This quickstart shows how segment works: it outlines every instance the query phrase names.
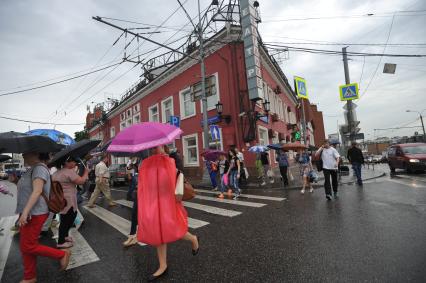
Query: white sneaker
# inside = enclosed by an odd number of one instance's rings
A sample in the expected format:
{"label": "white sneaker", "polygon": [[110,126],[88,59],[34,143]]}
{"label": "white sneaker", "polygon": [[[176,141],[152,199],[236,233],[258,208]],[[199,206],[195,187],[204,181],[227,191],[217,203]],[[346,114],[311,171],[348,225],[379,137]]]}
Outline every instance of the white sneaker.
{"label": "white sneaker", "polygon": [[310,191],[308,192],[313,193],[314,189],[311,187]]}
{"label": "white sneaker", "polygon": [[261,185],[262,186],[266,185],[266,182],[262,182]]}
{"label": "white sneaker", "polygon": [[301,194],[304,194],[305,192],[305,190],[303,188],[301,191]]}

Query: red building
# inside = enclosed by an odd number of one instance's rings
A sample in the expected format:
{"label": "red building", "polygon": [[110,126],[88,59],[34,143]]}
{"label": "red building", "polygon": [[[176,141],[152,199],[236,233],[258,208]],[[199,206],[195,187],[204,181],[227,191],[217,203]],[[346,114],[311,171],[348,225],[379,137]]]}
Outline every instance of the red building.
{"label": "red building", "polygon": [[[251,146],[257,144],[265,145],[282,141],[290,141],[297,124],[298,101],[286,77],[278,65],[263,46],[259,43],[260,65],[263,89],[259,100],[249,100],[244,51],[244,44],[241,38],[241,27],[233,26],[229,29],[223,29],[205,43],[206,55],[205,62],[208,88],[211,94],[208,98],[208,115],[210,122],[219,126],[220,140],[210,142],[210,148],[228,150],[231,146],[235,146],[244,152],[247,167],[253,167],[255,156],[246,150]],[[193,101],[191,91],[200,79],[200,65],[196,59],[199,51],[193,51],[190,57],[182,58],[157,76],[141,82],[107,113],[93,123],[88,119],[87,129],[91,138],[96,138],[106,141],[113,137],[121,130],[133,124],[145,121],[157,121],[165,123],[170,122],[170,116],[179,116],[180,126],[184,133],[181,138],[175,141],[174,145],[182,155],[186,174],[193,176],[201,176],[203,164],[200,154],[203,150],[202,115],[201,101]],[[264,116],[264,101],[269,102],[270,111]],[[216,105],[219,101],[224,107],[220,116],[217,110]],[[112,163],[124,163],[125,159],[112,157]],[[314,131],[321,125],[313,117]],[[275,160],[274,154],[271,150],[271,160]]]}

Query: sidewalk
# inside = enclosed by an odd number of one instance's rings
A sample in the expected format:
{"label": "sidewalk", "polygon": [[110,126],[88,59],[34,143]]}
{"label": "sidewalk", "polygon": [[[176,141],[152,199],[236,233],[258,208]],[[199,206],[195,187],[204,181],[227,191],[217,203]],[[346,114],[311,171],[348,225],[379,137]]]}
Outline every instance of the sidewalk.
{"label": "sidewalk", "polygon": [[[299,175],[299,171],[298,167],[292,167],[291,169],[294,179],[289,186],[284,187],[278,172],[274,172],[275,174],[274,183],[268,183],[264,186],[260,186],[263,180],[258,180],[254,178],[250,177],[247,184],[241,184],[242,189],[274,189],[282,189],[297,190],[301,189],[302,183],[301,177]],[[375,170],[364,168],[362,168],[362,177],[363,181],[365,181],[378,178],[386,175],[385,171],[381,168],[376,167]],[[349,175],[343,176],[342,175],[339,181],[339,184],[350,184],[356,181],[351,168]],[[318,172],[319,179],[317,183],[312,183],[313,187],[322,187],[324,182],[324,177],[322,172]],[[211,189],[211,185],[209,181],[208,182],[204,181],[194,185],[194,187],[201,188],[206,188]]]}

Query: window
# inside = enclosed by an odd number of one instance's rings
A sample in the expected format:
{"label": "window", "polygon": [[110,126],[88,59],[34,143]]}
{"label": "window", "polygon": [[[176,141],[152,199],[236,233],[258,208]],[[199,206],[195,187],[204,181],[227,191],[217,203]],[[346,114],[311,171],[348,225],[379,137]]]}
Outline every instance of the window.
{"label": "window", "polygon": [[162,122],[165,123],[169,122],[170,120],[170,116],[172,116],[174,115],[173,106],[173,97],[171,96],[161,102],[162,118]]}
{"label": "window", "polygon": [[130,118],[126,120],[126,128],[132,125],[132,117],[130,117]]}
{"label": "window", "polygon": [[266,128],[259,126],[258,127],[259,145],[265,145],[265,146],[269,144],[269,140],[268,131]]}
{"label": "window", "polygon": [[156,104],[150,107],[149,108],[149,121],[154,122],[159,122],[159,113],[158,104]]}
{"label": "window", "polygon": [[133,116],[133,124],[137,124],[140,123],[140,114],[137,114]]}
{"label": "window", "polygon": [[183,144],[184,164],[184,165],[189,167],[192,166],[199,166],[198,151],[198,136],[197,134],[193,134],[191,135],[185,136],[182,138]]}
{"label": "window", "polygon": [[110,138],[113,138],[115,135],[115,127],[111,127],[110,130]]}
{"label": "window", "polygon": [[191,100],[191,92],[190,87],[186,89],[181,91],[180,94],[180,109],[181,119],[183,119],[195,116],[196,112],[195,108],[195,104],[196,103]]}
{"label": "window", "polygon": [[125,113],[123,113],[125,112],[121,113],[120,117],[120,121],[126,120],[125,119]]}
{"label": "window", "polygon": [[[206,89],[211,90],[209,91],[213,94],[209,96],[207,98],[207,110],[211,110],[215,109],[217,103],[220,99],[219,91],[218,78],[218,73],[215,73],[215,74],[211,76],[206,79]],[[202,101],[201,104],[202,106]]]}
{"label": "window", "polygon": [[120,131],[126,128],[126,122],[121,122],[120,125]]}
{"label": "window", "polygon": [[133,106],[133,113],[136,113],[140,111],[140,106],[141,105],[137,104]]}
{"label": "window", "polygon": [[126,118],[128,118],[132,116],[132,109],[131,108],[127,110],[126,113]]}

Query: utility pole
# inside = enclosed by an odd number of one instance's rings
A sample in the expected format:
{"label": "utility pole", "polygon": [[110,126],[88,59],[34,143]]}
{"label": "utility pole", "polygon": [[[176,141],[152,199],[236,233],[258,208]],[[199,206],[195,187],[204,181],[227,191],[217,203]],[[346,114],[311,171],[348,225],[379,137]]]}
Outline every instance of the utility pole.
{"label": "utility pole", "polygon": [[304,106],[304,99],[302,98],[300,99],[301,103],[302,120],[302,136],[303,144],[307,145],[306,144],[307,140],[306,139],[306,122]]}
{"label": "utility pole", "polygon": [[[354,133],[353,125],[354,123],[352,115],[353,104],[350,100],[346,102],[347,112],[347,116],[348,126],[349,138],[351,142],[354,141],[354,137],[353,133]],[[350,84],[349,70],[348,65],[347,50],[346,52],[347,47],[343,47],[342,49],[343,57],[344,70],[345,78],[345,84]]]}
{"label": "utility pole", "polygon": [[204,51],[203,36],[203,32],[201,18],[200,0],[198,0],[198,12],[199,20],[197,28],[198,32],[199,46],[199,51],[201,71],[201,93],[202,101],[203,121],[204,146],[204,150],[209,150],[209,129],[207,113],[207,98],[205,90],[205,79],[206,79],[204,58],[205,56]]}
{"label": "utility pole", "polygon": [[424,125],[423,118],[422,114],[420,112],[420,118],[422,126],[423,132],[423,141],[426,142],[426,136],[425,129]]}

